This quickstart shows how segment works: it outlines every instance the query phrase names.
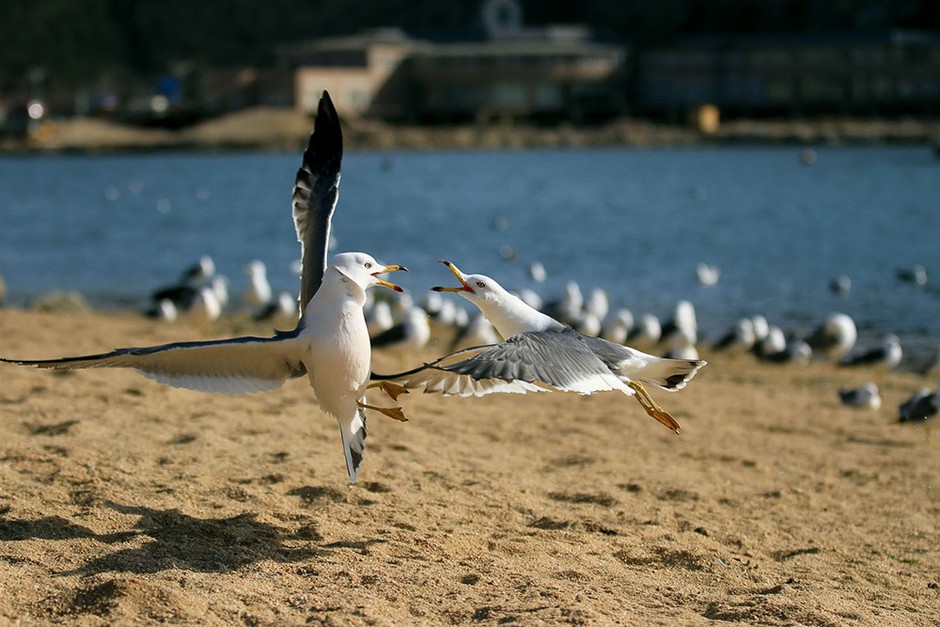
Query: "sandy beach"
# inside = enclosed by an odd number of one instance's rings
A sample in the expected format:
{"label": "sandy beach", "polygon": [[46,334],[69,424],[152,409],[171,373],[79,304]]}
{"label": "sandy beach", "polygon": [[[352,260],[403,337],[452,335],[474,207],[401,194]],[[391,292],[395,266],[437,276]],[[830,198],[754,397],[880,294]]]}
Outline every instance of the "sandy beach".
{"label": "sandy beach", "polygon": [[[921,625],[940,623],[940,435],[927,441],[924,428],[896,425],[897,405],[919,386],[937,384],[912,374],[849,371],[820,363],[803,368],[705,354],[711,363],[683,392],[656,396],[684,425],[679,437],[648,418],[634,401],[615,393],[587,397],[557,394],[462,399],[420,395],[403,397],[408,424],[371,416],[365,463],[358,486],[348,487],[335,422],[320,411],[305,379],[261,395],[227,397],[167,388],[124,370],[57,373],[0,364],[0,624],[273,624],[386,625],[441,624],[702,624],[719,621],[772,625],[888,624]],[[56,314],[0,309],[1,356],[38,358],[102,351],[113,347],[270,331],[236,319],[209,330],[155,323],[129,314]],[[835,390],[869,379],[879,381],[886,404],[878,413],[841,407]],[[375,370],[395,370],[399,363],[377,353]],[[441,352],[438,343],[416,360]]]}
{"label": "sandy beach", "polygon": [[[877,145],[884,144],[932,144],[940,139],[940,119],[894,119],[829,117],[805,119],[727,120],[712,134],[701,133],[690,125],[658,122],[639,118],[624,118],[593,126],[558,125],[554,127],[514,124],[443,126],[411,126],[387,124],[374,120],[347,117],[343,119],[345,148],[371,150],[506,149],[623,146],[685,146],[707,144]],[[119,152],[165,150],[206,151],[251,150],[296,151],[304,149],[313,121],[300,111],[287,108],[257,107],[206,119],[198,124],[178,131],[137,127],[102,118],[80,117],[53,119],[32,139],[0,138],[0,152],[80,152]]]}

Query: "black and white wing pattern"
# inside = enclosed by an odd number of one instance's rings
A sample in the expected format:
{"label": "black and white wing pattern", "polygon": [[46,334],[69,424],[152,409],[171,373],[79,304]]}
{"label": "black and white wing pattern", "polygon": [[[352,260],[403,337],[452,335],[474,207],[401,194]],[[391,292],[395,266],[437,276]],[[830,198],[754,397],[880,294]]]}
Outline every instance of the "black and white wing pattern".
{"label": "black and white wing pattern", "polygon": [[315,127],[303,156],[302,164],[297,173],[292,198],[292,212],[298,240],[301,244],[302,264],[300,299],[301,314],[319,287],[326,267],[331,220],[338,198],[341,164],[343,150],[342,135],[339,119],[328,93],[324,91],[319,104]]}
{"label": "black and white wing pattern", "polygon": [[622,380],[634,380],[652,385],[668,391],[677,391],[683,389],[699,370],[707,364],[705,360],[676,359],[666,358],[648,354],[630,347],[613,343],[598,337],[584,336],[584,341],[599,359],[612,371],[620,376]]}
{"label": "black and white wing pattern", "polygon": [[170,386],[202,391],[232,394],[266,391],[280,387],[286,380],[305,374],[306,370],[301,360],[304,348],[302,343],[296,342],[297,332],[280,333],[273,338],[242,337],[220,340],[172,343],[158,346],[119,349],[102,354],[44,360],[22,360],[0,359],[5,362],[54,369],[72,369],[125,367],[135,369],[148,378]]}
{"label": "black and white wing pattern", "polygon": [[481,396],[492,393],[520,393],[555,390],[590,394],[594,392],[616,390],[632,396],[633,390],[629,388],[597,358],[584,341],[582,336],[571,328],[556,331],[527,332],[516,335],[501,343],[474,347],[458,351],[419,368],[393,375],[372,375],[373,381],[389,381],[409,389],[422,389],[427,393],[464,396]]}

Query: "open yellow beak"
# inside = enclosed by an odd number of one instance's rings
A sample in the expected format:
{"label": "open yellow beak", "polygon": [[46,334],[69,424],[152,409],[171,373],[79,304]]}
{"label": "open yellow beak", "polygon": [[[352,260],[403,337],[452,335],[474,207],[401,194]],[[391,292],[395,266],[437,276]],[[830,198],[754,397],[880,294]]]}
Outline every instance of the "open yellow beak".
{"label": "open yellow beak", "polygon": [[404,292],[404,290],[399,286],[378,277],[378,275],[401,270],[402,271],[408,272],[408,269],[404,266],[396,265],[388,265],[382,270],[371,274],[376,280],[378,284],[398,292]]}
{"label": "open yellow beak", "polygon": [[472,290],[466,282],[464,275],[453,263],[445,260],[440,260],[440,263],[444,264],[451,271],[461,284],[461,287],[452,287],[436,286],[431,288],[432,291],[441,292],[453,292],[458,293],[463,291],[472,292]]}

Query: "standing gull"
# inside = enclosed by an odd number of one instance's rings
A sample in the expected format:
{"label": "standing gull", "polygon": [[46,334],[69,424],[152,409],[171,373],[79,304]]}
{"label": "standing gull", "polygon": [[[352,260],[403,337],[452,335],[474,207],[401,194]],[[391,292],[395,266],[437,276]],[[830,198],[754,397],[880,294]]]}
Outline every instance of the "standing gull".
{"label": "standing gull", "polygon": [[448,350],[451,351],[461,348],[467,348],[473,346],[478,346],[484,344],[497,344],[500,340],[493,326],[481,312],[477,312],[466,324],[460,327],[452,340]]}
{"label": "standing gull", "polygon": [[733,353],[745,353],[751,350],[755,342],[755,336],[753,323],[751,319],[746,317],[738,320],[733,326],[719,341],[714,344],[713,349],[717,351],[726,350]]}
{"label": "standing gull", "polygon": [[366,430],[365,409],[374,409],[397,420],[405,420],[400,408],[379,408],[364,404],[370,369],[370,344],[363,313],[367,289],[378,284],[401,292],[401,288],[377,276],[403,267],[381,264],[365,253],[343,253],[335,256],[331,266],[325,266],[331,218],[337,201],[342,153],[342,139],[339,120],[326,91],[320,101],[315,127],[297,175],[292,198],[294,223],[302,249],[301,317],[293,331],[276,333],[273,337],[238,337],[220,340],[175,343],[148,347],[119,349],[103,354],[47,360],[5,360],[14,363],[60,369],[109,367],[130,367],[159,382],[178,387],[210,392],[243,393],[276,389],[286,381],[307,374],[322,409],[338,421],[350,484],[355,482],[362,460]]}
{"label": "standing gull", "polygon": [[868,382],[856,388],[850,389],[840,389],[838,393],[841,401],[844,405],[852,407],[878,410],[882,404],[882,399],[877,385],[873,382]]}
{"label": "standing gull", "polygon": [[895,334],[887,334],[881,344],[872,347],[865,351],[849,355],[839,363],[845,366],[869,366],[885,371],[891,370],[900,364],[903,354],[899,339]]}
{"label": "standing gull", "polygon": [[179,309],[187,310],[191,306],[201,287],[206,286],[215,275],[216,268],[212,257],[204,254],[197,263],[185,269],[177,283],[157,289],[151,295],[152,302],[156,304],[164,300],[169,300]]}
{"label": "standing gull", "polygon": [[652,349],[659,342],[662,335],[662,326],[658,318],[649,312],[640,316],[635,327],[628,333],[627,340],[631,345]]}
{"label": "standing gull", "polygon": [[383,300],[374,302],[373,306],[367,309],[365,314],[366,318],[367,327],[370,337],[374,337],[379,334],[391,328],[394,324],[394,319],[388,302]]}
{"label": "standing gull", "polygon": [[428,320],[428,315],[422,307],[412,306],[406,313],[401,321],[385,331],[371,338],[371,346],[375,349],[388,351],[396,355],[399,360],[404,360],[409,354],[417,351],[424,347],[430,339],[431,332]]}
{"label": "standing gull", "polygon": [[914,393],[910,398],[899,406],[899,422],[904,423],[925,423],[936,416],[940,407],[940,385],[932,391],[927,388],[923,388]]}
{"label": "standing gull", "polygon": [[[616,390],[628,395],[634,395],[650,416],[677,433],[680,429],[678,422],[654,402],[642,385],[648,384],[670,391],[681,390],[706,362],[699,360],[670,360],[651,355],[595,337],[586,336],[527,305],[485,275],[466,275],[450,262],[442,261],[460,281],[460,287],[435,287],[434,291],[448,291],[457,293],[476,305],[506,340],[501,343],[474,347],[453,353],[422,367],[394,375],[372,375],[392,396],[402,390],[423,388],[425,392],[439,392],[446,395],[477,396],[495,392],[519,393],[552,390],[577,392],[581,394]],[[388,382],[401,387],[389,390]]]}
{"label": "standing gull", "polygon": [[609,317],[602,326],[600,337],[616,344],[625,344],[630,331],[634,323],[634,318],[632,312],[625,308],[620,308]]}
{"label": "standing gull", "polygon": [[267,277],[266,265],[261,260],[252,260],[245,267],[245,273],[249,280],[249,284],[243,296],[245,302],[249,305],[259,307],[264,307],[272,301],[273,292]]}
{"label": "standing gull", "polygon": [[815,328],[806,340],[811,347],[819,353],[832,360],[839,361],[852,350],[857,339],[857,328],[852,318],[844,313],[831,313],[822,324]]}

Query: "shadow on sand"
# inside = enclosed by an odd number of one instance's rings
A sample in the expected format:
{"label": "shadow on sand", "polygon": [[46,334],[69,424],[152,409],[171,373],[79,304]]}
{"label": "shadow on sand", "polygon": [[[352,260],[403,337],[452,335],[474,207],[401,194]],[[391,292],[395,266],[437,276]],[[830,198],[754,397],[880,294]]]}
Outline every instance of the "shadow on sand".
{"label": "shadow on sand", "polygon": [[133,543],[133,547],[119,547],[107,554],[92,559],[80,568],[59,574],[64,575],[79,574],[86,575],[110,572],[153,573],[173,568],[201,572],[224,572],[263,560],[270,560],[284,563],[295,562],[327,554],[330,547],[318,548],[309,543],[321,539],[316,531],[306,526],[294,533],[265,522],[259,522],[254,513],[245,513],[226,518],[198,518],[184,514],[177,510],[160,510],[144,507],[107,503],[108,507],[123,514],[141,516],[133,528],[124,532],[101,534],[57,516],[28,520],[7,518],[9,508],[0,511],[0,542],[19,541],[32,539],[61,540],[89,539],[109,545]]}

